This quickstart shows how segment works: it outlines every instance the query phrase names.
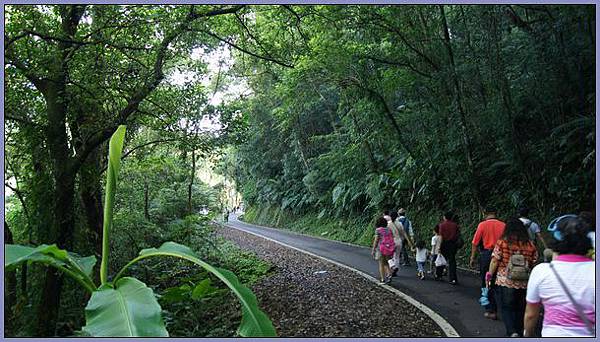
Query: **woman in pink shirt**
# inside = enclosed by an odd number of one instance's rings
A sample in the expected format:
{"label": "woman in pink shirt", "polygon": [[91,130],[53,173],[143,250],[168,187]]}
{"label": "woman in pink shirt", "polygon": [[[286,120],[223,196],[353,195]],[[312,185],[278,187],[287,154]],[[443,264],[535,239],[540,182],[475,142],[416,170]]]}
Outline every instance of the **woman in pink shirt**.
{"label": "woman in pink shirt", "polygon": [[544,319],[541,337],[589,337],[595,335],[595,261],[586,255],[592,247],[591,242],[587,237],[589,226],[582,220],[574,215],[565,215],[553,221],[547,229],[553,233],[554,240],[549,244],[556,256],[550,263],[543,263],[538,265],[533,269],[528,282],[526,299],[527,303],[524,320],[524,337],[533,336],[542,304],[544,308]]}

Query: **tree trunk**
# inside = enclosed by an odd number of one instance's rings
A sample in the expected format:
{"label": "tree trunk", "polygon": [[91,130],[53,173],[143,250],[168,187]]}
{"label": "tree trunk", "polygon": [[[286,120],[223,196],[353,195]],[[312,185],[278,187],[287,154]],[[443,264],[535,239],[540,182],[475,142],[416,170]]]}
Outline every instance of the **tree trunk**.
{"label": "tree trunk", "polygon": [[149,214],[149,186],[147,178],[147,176],[144,180],[144,217],[148,220],[150,219]]}
{"label": "tree trunk", "polygon": [[444,44],[446,48],[449,60],[452,79],[452,83],[454,87],[454,92],[459,114],[459,120],[458,120],[462,137],[465,157],[470,175],[474,200],[478,208],[481,209],[483,200],[481,194],[479,180],[479,176],[474,163],[472,141],[468,131],[466,113],[463,102],[462,93],[459,82],[454,59],[454,55],[451,44],[449,30],[444,8],[444,5],[439,5],[440,12],[442,20],[444,39]]}
{"label": "tree trunk", "polygon": [[196,155],[195,150],[192,150],[192,165],[190,177],[190,181],[188,185],[188,214],[192,215],[192,191],[195,177],[196,169]]}
{"label": "tree trunk", "polygon": [[[17,284],[16,271],[5,272],[5,296],[6,300],[4,304],[5,320],[5,333],[8,332],[12,335],[14,334],[13,329],[13,322],[14,318],[13,307],[16,303],[17,299],[16,291],[17,293]],[[13,236],[6,221],[4,223],[4,238],[5,244],[14,244]]]}
{"label": "tree trunk", "polygon": [[[91,240],[92,252],[98,259],[101,258],[102,252],[103,215],[101,184],[100,161],[100,151],[96,150],[89,155],[87,160],[82,166],[80,170],[80,184],[79,184],[81,199],[84,207],[88,228],[87,233]],[[93,273],[97,275],[98,271]]]}
{"label": "tree trunk", "polygon": [[[59,59],[53,67],[53,82],[49,82],[44,96],[46,101],[48,122],[46,133],[46,139],[52,162],[52,172],[54,184],[53,204],[53,216],[52,221],[41,242],[50,244],[56,243],[59,248],[71,250],[74,225],[73,207],[75,192],[75,175],[72,170],[73,160],[68,142],[69,138],[66,131],[66,115],[67,111],[66,98],[66,75],[64,59]],[[53,336],[55,332],[63,281],[62,275],[57,274],[53,268],[46,271],[46,276],[42,293],[42,304],[38,309],[37,331],[39,336]]]}

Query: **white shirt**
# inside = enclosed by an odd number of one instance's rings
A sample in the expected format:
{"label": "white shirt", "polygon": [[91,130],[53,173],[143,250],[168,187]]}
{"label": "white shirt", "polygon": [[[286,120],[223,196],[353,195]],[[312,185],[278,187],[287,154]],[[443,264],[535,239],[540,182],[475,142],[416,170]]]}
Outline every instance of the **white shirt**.
{"label": "white shirt", "polygon": [[416,254],[416,258],[415,258],[417,262],[426,262],[427,260],[427,254],[428,250],[425,248],[421,249],[417,249]]}
{"label": "white shirt", "polygon": [[440,235],[434,235],[432,238],[431,242],[432,248],[432,254],[436,255],[440,253],[441,242],[442,238]]}
{"label": "white shirt", "polygon": [[540,226],[535,222],[527,218],[522,217],[518,219],[523,222],[523,224],[527,226],[527,229],[530,240],[534,242],[536,241],[537,236],[536,234],[541,232]]}
{"label": "white shirt", "polygon": [[[548,263],[542,263],[533,268],[528,283],[526,300],[530,303],[542,303],[544,307],[544,319],[542,333],[542,337],[583,336],[590,336],[583,321],[579,316],[574,306],[566,294]],[[585,260],[582,256],[560,255],[551,263],[564,282],[568,290],[575,300],[581,307],[584,313],[592,323],[595,323],[595,262],[590,259]]]}

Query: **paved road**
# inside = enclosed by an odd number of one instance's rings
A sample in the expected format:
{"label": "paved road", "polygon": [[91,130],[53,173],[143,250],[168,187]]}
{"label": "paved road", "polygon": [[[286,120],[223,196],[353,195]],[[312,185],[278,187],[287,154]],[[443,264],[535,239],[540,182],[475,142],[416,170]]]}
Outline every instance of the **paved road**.
{"label": "paved road", "polygon": [[[478,278],[473,274],[459,273],[459,284],[454,286],[444,282],[437,282],[430,278],[423,280],[416,278],[416,270],[414,266],[406,267],[400,269],[397,277],[393,278],[391,285],[414,298],[429,307],[447,320],[462,337],[503,337],[505,332],[504,327],[501,321],[494,321],[484,318],[482,308],[478,302],[480,291]],[[364,272],[378,279],[377,263],[372,259],[369,248],[350,245],[334,241],[302,235],[288,231],[248,224],[238,220],[232,214],[227,226],[241,230],[258,234],[330,259]]]}

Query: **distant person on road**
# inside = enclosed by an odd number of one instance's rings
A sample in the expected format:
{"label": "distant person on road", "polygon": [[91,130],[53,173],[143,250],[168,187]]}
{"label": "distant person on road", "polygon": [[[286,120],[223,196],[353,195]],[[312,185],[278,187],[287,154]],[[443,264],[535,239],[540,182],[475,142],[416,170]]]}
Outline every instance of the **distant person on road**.
{"label": "distant person on road", "polygon": [[592,246],[587,236],[591,227],[583,220],[575,215],[566,215],[553,220],[547,229],[554,235],[549,244],[551,249],[556,253],[552,261],[548,263],[543,263],[534,267],[529,279],[526,298],[527,302],[524,320],[524,337],[533,336],[539,316],[541,305],[544,305],[544,314],[543,327],[541,333],[541,337],[590,337],[595,335],[595,261],[587,256]]}
{"label": "distant person on road", "polygon": [[[595,220],[594,213],[589,211],[583,211],[578,214],[580,219],[584,221],[589,227],[588,237],[591,241],[592,247],[595,251]],[[593,256],[594,253],[590,254]]]}
{"label": "distant person on road", "polygon": [[442,241],[442,237],[439,232],[439,224],[434,227],[433,231],[434,235],[432,236],[431,243],[431,249],[430,266],[429,273],[434,275],[435,281],[440,279],[443,272],[443,267],[439,267],[441,268],[438,278],[438,268],[434,265],[438,254],[440,254],[440,252]]}
{"label": "distant person on road", "polygon": [[448,270],[449,282],[454,285],[458,284],[457,274],[456,255],[458,248],[457,242],[460,234],[458,225],[455,221],[455,216],[453,212],[449,211],[443,215],[443,220],[439,225],[439,230],[442,240],[440,252],[448,262]]}
{"label": "distant person on road", "polygon": [[486,277],[487,287],[490,288],[491,279],[495,276],[496,293],[499,295],[497,299],[500,303],[502,319],[506,329],[506,337],[521,337],[523,330],[523,320],[526,302],[525,297],[529,275],[538,258],[538,252],[530,238],[527,228],[519,218],[514,217],[507,220],[503,234],[497,242],[492,254],[492,259]]}
{"label": "distant person on road", "polygon": [[229,218],[229,215],[230,213],[228,209],[226,209],[224,215],[224,222],[227,223]]}
{"label": "distant person on road", "polygon": [[375,227],[376,228],[372,248],[372,255],[379,263],[379,271],[381,284],[386,284],[390,282],[392,276],[388,261],[392,258],[395,249],[394,238],[391,229],[387,227],[388,222],[385,218],[381,217],[376,220]]}
{"label": "distant person on road", "polygon": [[391,221],[390,211],[387,210],[383,212],[383,218],[385,218],[388,222]]}
{"label": "distant person on road", "polygon": [[519,219],[521,220],[527,229],[528,234],[529,238],[535,246],[537,241],[541,242],[544,249],[547,249],[548,247],[546,243],[541,234],[541,230],[539,224],[533,221],[529,217],[529,213],[530,209],[525,206],[521,206],[518,210]]}
{"label": "distant person on road", "polygon": [[[407,237],[410,241],[414,241],[414,233],[411,221],[406,217],[406,212],[404,208],[400,208],[398,211],[398,217],[397,222],[403,227]],[[407,241],[403,241],[402,250],[403,263],[401,264],[404,266],[409,266],[410,264],[409,256],[408,251],[408,244],[404,243]]]}
{"label": "distant person on road", "polygon": [[394,235],[395,251],[394,249],[393,260],[394,267],[392,271],[392,276],[395,276],[397,274],[400,264],[400,255],[402,247],[404,241],[412,245],[412,243],[407,237],[404,231],[400,225],[396,221],[398,214],[393,211],[390,214],[390,221],[388,221],[387,227],[391,229]]}
{"label": "distant person on road", "polygon": [[492,252],[495,246],[497,241],[502,235],[505,227],[505,223],[496,218],[496,209],[489,207],[484,210],[485,220],[480,222],[473,237],[472,244],[471,254],[469,262],[470,267],[474,268],[476,250],[479,250],[479,268],[481,283],[482,294],[487,292],[487,298],[489,302],[485,306],[485,310],[484,317],[492,319],[497,319],[496,309],[495,290],[494,279],[491,280],[491,285],[488,292],[485,275],[489,269],[492,256]]}
{"label": "distant person on road", "polygon": [[417,275],[421,280],[425,279],[425,266],[429,252],[429,251],[425,246],[425,241],[421,240],[419,240],[416,244],[416,251],[415,258],[417,266]]}

